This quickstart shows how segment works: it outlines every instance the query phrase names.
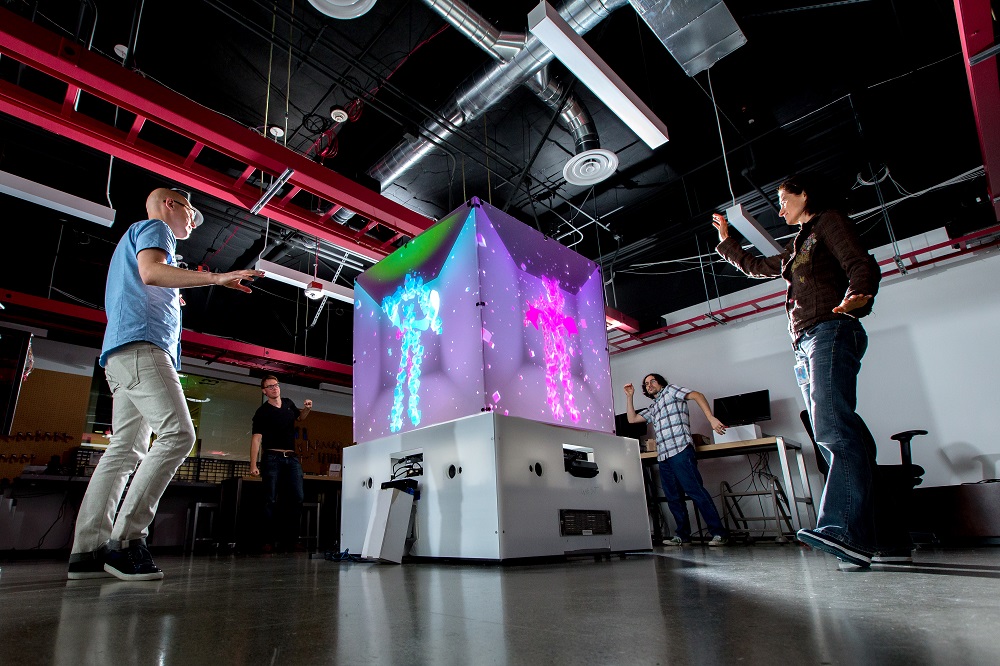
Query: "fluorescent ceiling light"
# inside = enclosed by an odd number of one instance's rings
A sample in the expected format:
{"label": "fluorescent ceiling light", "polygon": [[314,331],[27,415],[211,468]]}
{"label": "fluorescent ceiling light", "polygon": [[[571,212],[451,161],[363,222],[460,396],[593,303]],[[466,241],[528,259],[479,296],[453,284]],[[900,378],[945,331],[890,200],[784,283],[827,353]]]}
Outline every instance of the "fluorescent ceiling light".
{"label": "fluorescent ceiling light", "polygon": [[651,148],[655,149],[668,140],[667,128],[638,97],[597,54],[569,25],[552,6],[543,1],[528,13],[529,31],[545,45],[553,54],[564,65]]}
{"label": "fluorescent ceiling light", "polygon": [[260,259],[254,268],[265,272],[265,277],[277,280],[304,289],[315,289],[314,283],[319,283],[322,294],[341,301],[353,304],[354,300],[354,294],[353,289],[332,283],[275,263]]}
{"label": "fluorescent ceiling light", "polygon": [[740,203],[726,209],[726,216],[729,224],[733,226],[766,257],[775,256],[783,252],[783,248],[755,219]]}
{"label": "fluorescent ceiling light", "polygon": [[0,170],[0,192],[33,203],[88,221],[110,228],[114,221],[116,213],[114,209],[87,200]]}
{"label": "fluorescent ceiling light", "polygon": [[284,172],[273,182],[260,199],[249,211],[255,215],[259,213],[270,200],[278,193],[281,188],[289,179],[294,174],[294,170],[290,168],[286,168]]}

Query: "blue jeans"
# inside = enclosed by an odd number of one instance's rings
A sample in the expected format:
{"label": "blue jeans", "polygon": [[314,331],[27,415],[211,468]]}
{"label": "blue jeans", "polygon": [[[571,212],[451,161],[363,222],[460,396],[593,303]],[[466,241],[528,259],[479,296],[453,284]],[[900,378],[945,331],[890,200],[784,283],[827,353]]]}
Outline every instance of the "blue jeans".
{"label": "blue jeans", "polygon": [[301,508],[304,497],[302,468],[297,457],[286,457],[264,451],[260,467],[265,496],[265,542],[283,541],[292,545],[298,538]]}
{"label": "blue jeans", "polygon": [[857,378],[868,343],[867,335],[860,321],[839,319],[820,323],[804,332],[795,345],[796,375],[814,431],[815,439],[829,467],[818,514],[816,531],[836,539],[848,546],[870,554],[876,549],[873,486],[876,463],[875,443],[861,417],[856,413],[857,399]]}
{"label": "blue jeans", "polygon": [[661,483],[665,497],[676,524],[676,536],[686,541],[691,539],[690,521],[685,500],[685,494],[690,497],[705,520],[710,533],[714,536],[728,536],[711,496],[705,488],[696,463],[694,447],[689,446],[679,453],[658,462]]}

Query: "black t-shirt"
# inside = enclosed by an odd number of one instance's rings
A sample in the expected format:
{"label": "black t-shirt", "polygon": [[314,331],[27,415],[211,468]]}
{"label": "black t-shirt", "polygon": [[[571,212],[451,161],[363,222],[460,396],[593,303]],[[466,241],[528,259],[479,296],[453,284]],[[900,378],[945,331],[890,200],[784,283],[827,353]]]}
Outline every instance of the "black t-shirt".
{"label": "black t-shirt", "polygon": [[253,417],[252,434],[262,434],[262,450],[275,449],[294,450],[294,434],[295,420],[299,417],[300,411],[290,399],[282,398],[280,408],[274,406],[269,402],[265,401],[258,409]]}

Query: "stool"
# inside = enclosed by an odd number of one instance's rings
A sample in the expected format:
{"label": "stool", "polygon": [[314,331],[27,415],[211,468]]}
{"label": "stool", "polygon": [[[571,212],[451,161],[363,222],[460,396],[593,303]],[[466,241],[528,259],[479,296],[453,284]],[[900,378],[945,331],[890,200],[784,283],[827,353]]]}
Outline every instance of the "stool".
{"label": "stool", "polygon": [[[190,524],[190,531],[186,530],[185,541],[185,550],[188,552],[193,552],[196,545],[200,542],[216,543],[214,536],[214,519],[219,506],[218,503],[202,502],[196,502],[188,509],[186,521],[186,526]],[[198,527],[200,516],[203,511],[208,513],[209,524],[207,537],[199,537]],[[193,521],[191,518],[193,508]]]}
{"label": "stool", "polygon": [[318,502],[303,502],[300,521],[300,538],[304,544],[308,549],[310,541],[314,541],[313,550],[318,551],[319,547],[320,523],[320,514],[321,504]]}

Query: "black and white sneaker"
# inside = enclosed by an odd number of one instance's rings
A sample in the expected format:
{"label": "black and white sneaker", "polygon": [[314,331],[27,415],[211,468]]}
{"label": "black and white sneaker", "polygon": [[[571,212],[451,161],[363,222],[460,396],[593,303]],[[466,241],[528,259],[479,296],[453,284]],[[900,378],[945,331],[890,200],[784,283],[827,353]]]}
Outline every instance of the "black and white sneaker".
{"label": "black and white sneaker", "polygon": [[133,540],[128,547],[120,550],[109,550],[103,570],[124,581],[142,581],[159,580],[163,578],[164,574],[155,564],[148,550],[142,540]]}
{"label": "black and white sneaker", "polygon": [[105,571],[104,567],[109,550],[107,544],[103,544],[96,550],[88,552],[70,554],[67,576],[68,580],[79,580],[111,577],[111,574]]}
{"label": "black and white sneaker", "polygon": [[820,533],[814,530],[802,529],[797,532],[797,540],[815,549],[829,553],[841,560],[860,567],[869,567],[872,560],[871,554],[865,552],[849,546],[829,536]]}

